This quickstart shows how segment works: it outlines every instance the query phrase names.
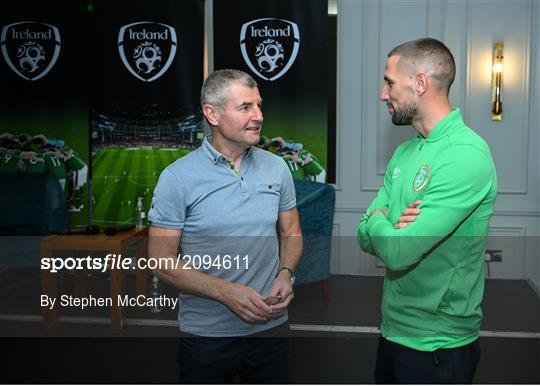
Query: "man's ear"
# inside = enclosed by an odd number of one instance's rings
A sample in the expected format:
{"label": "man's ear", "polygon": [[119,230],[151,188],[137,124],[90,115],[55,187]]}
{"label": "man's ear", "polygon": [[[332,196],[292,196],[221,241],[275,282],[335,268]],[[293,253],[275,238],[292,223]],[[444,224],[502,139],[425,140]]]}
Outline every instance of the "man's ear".
{"label": "man's ear", "polygon": [[423,73],[418,73],[416,76],[415,85],[418,96],[421,96],[425,94],[428,90],[429,82],[429,78],[427,74]]}
{"label": "man's ear", "polygon": [[211,127],[212,126],[218,126],[219,118],[219,113],[216,108],[215,106],[208,104],[204,104],[202,107],[202,111],[207,120]]}

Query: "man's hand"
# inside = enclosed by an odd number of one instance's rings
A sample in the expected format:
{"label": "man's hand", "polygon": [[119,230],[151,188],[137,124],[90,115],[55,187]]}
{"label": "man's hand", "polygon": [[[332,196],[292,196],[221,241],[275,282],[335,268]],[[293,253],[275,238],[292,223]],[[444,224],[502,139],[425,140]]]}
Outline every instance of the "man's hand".
{"label": "man's hand", "polygon": [[[248,323],[265,322],[273,312],[273,308],[265,303],[263,297],[248,286],[229,282],[224,280],[193,269],[157,269],[153,272],[161,279],[176,286],[180,291],[202,297],[216,300],[222,303]],[[148,252],[150,257],[157,258],[162,257],[175,258],[182,234],[182,230],[174,230],[155,227],[151,226],[149,230]]]}
{"label": "man's hand", "polygon": [[417,208],[421,203],[421,200],[416,200],[407,208],[404,211],[401,216],[398,220],[398,222],[395,226],[396,229],[402,229],[407,227],[409,222],[413,222],[416,220],[416,216],[417,216],[421,213],[421,209]]}
{"label": "man's hand", "polygon": [[223,295],[222,302],[245,321],[248,323],[264,322],[273,312],[273,307],[269,306],[264,302],[264,298],[259,294],[249,287],[241,284],[230,283],[230,285]]}
{"label": "man's hand", "polygon": [[294,294],[291,282],[290,281],[290,273],[286,270],[282,270],[275,279],[273,283],[271,291],[269,297],[280,297],[280,301],[273,305],[272,306],[273,311],[272,314],[276,314],[281,312],[286,309],[289,304],[294,297]]}

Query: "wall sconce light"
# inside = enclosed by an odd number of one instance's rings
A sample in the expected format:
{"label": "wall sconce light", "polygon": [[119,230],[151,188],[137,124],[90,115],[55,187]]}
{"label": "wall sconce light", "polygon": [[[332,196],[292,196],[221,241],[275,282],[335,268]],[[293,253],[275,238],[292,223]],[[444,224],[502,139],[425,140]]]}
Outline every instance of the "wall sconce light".
{"label": "wall sconce light", "polygon": [[493,48],[492,71],[493,69],[492,78],[492,114],[491,119],[497,121],[502,120],[503,116],[502,99],[502,89],[503,67],[503,43],[495,43]]}

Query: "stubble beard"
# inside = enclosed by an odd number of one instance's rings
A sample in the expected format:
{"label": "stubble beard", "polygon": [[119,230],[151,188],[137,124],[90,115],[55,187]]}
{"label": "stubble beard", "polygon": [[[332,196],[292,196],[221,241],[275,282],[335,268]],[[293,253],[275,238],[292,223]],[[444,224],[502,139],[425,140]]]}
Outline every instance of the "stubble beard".
{"label": "stubble beard", "polygon": [[394,113],[392,116],[392,122],[398,126],[411,125],[414,119],[418,112],[418,108],[412,104],[410,104],[400,109],[395,109]]}

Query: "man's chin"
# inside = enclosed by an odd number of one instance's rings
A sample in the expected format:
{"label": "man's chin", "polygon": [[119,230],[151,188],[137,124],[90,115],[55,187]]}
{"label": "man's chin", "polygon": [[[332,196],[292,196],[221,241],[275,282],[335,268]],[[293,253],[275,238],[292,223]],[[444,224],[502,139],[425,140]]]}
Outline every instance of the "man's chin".
{"label": "man's chin", "polygon": [[407,126],[412,124],[409,122],[400,121],[396,121],[392,120],[392,123],[397,126]]}
{"label": "man's chin", "polygon": [[259,143],[260,139],[260,130],[256,131],[246,131],[247,142],[252,145],[256,145]]}
{"label": "man's chin", "polygon": [[393,114],[391,119],[393,124],[397,126],[404,126],[411,125],[412,121],[412,119],[403,119],[403,117],[396,116],[396,114]]}

